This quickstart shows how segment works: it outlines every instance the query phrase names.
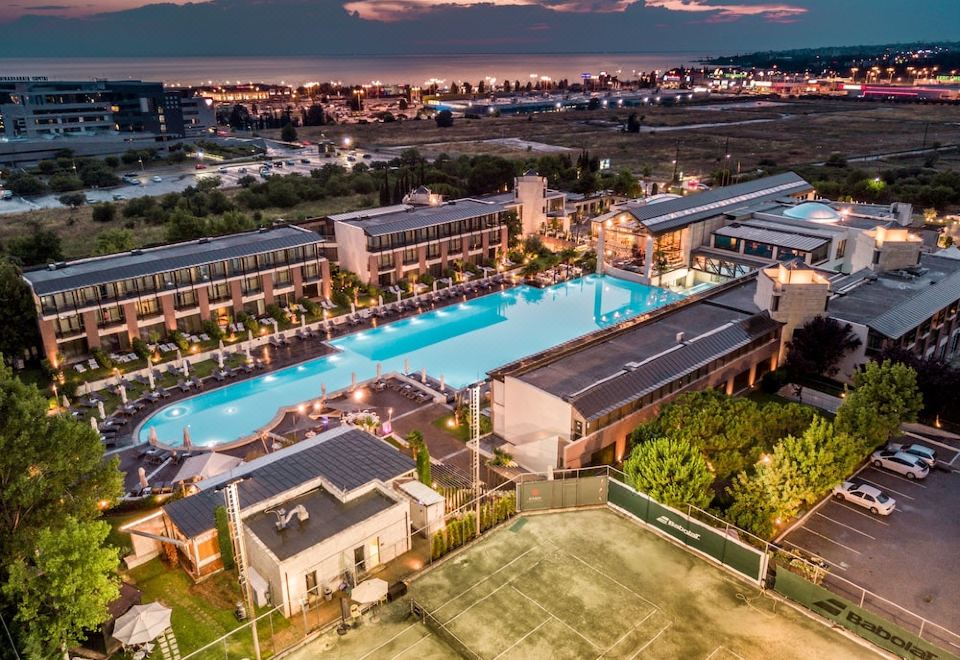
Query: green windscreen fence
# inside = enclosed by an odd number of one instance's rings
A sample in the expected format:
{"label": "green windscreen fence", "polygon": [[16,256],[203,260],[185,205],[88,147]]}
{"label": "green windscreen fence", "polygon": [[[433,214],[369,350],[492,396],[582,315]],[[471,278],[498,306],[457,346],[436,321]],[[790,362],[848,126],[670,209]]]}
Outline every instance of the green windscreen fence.
{"label": "green windscreen fence", "polygon": [[611,480],[608,489],[608,502],[689,547],[709,556],[721,563],[755,581],[759,581],[763,563],[762,552],[744,544],[731,535],[696,520],[660,503],[616,480]]}
{"label": "green windscreen fence", "polygon": [[607,503],[608,476],[592,476],[572,479],[549,480],[529,482],[519,484],[518,511],[531,511],[603,505]]}
{"label": "green windscreen fence", "polygon": [[902,657],[947,660],[958,660],[958,656],[946,651],[913,633],[808,580],[778,564],[776,568],[775,591],[800,604],[876,645]]}

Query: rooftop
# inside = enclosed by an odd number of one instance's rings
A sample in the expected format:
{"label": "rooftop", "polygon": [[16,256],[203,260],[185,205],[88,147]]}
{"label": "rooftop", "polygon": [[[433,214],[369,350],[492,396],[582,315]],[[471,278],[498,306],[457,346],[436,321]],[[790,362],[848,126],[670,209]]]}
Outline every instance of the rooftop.
{"label": "rooftop", "polygon": [[931,255],[923,255],[918,268],[907,271],[886,272],[878,275],[866,269],[834,280],[831,287],[836,295],[830,301],[828,307],[830,316],[850,322],[865,325],[884,336],[896,339],[917,327],[941,309],[960,299],[960,261]]}
{"label": "rooftop", "polygon": [[199,482],[201,491],[192,496],[169,503],[163,508],[166,514],[187,537],[194,537],[214,528],[214,509],[224,503],[223,495],[215,489],[230,479],[247,476],[238,486],[241,508],[245,509],[293,490],[321,476],[334,487],[346,492],[374,481],[388,481],[410,472],[415,468],[413,461],[386,443],[367,433],[348,427],[340,427],[243,465],[228,473]]}
{"label": "rooftop", "polygon": [[732,212],[746,205],[764,201],[770,201],[813,190],[813,186],[792,171],[781,174],[690,195],[675,199],[670,199],[653,204],[648,203],[626,204],[618,210],[626,210],[652,232],[662,232],[677,229],[709,217]]}
{"label": "rooftop", "polygon": [[468,198],[445,203],[438,206],[411,207],[403,211],[344,220],[345,223],[361,227],[368,236],[380,236],[398,232],[418,229],[499,212],[503,210],[503,204],[495,201],[484,201]]}
{"label": "rooftop", "polygon": [[317,233],[295,226],[281,226],[268,229],[209,238],[75,261],[25,272],[23,276],[33,288],[37,295],[45,295],[128,279],[146,276],[284,249],[321,243],[323,239]]}
{"label": "rooftop", "polygon": [[310,516],[302,523],[295,515],[282,531],[276,528],[277,514],[265,511],[255,514],[244,521],[245,525],[280,561],[284,561],[389,508],[397,503],[376,489],[344,503],[321,488],[283,503],[283,507],[287,512],[299,505],[304,506]]}
{"label": "rooftop", "polygon": [[717,229],[713,234],[744,240],[804,251],[812,251],[829,241],[825,238],[813,237],[743,224],[736,223]]}

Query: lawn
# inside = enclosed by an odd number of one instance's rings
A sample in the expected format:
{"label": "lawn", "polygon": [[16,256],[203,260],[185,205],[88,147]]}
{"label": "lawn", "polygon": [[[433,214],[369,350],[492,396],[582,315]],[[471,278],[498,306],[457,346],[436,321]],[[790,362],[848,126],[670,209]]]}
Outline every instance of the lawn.
{"label": "lawn", "polygon": [[[181,654],[185,655],[197,650],[240,627],[233,610],[242,599],[235,572],[221,572],[195,584],[183,569],[169,567],[158,558],[129,571],[125,577],[143,591],[142,603],[159,601],[172,609],[171,624],[176,636]],[[245,629],[230,637],[224,646],[217,645],[216,653],[223,658],[225,650],[233,658],[253,657],[251,635]],[[269,617],[261,621],[259,634],[263,655],[270,655],[270,631],[279,632],[289,627],[289,622],[278,614],[273,614],[272,626]],[[272,608],[260,609],[259,614],[263,614]]]}
{"label": "lawn", "polygon": [[[434,427],[452,436],[458,440],[465,443],[471,439],[469,425],[465,420],[458,424],[455,423],[455,419],[453,414],[446,414],[430,422]],[[492,424],[488,417],[481,415],[480,419],[481,431],[482,436],[492,431]]]}

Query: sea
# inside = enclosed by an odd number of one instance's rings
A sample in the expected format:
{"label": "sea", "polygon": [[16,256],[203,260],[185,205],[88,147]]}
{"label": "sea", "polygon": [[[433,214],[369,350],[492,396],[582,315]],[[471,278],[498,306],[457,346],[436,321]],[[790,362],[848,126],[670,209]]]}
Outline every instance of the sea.
{"label": "sea", "polygon": [[88,80],[98,78],[161,81],[169,85],[191,85],[260,82],[296,85],[313,82],[340,82],[346,84],[422,84],[430,82],[477,81],[486,79],[527,81],[543,78],[577,80],[586,75],[617,74],[623,78],[633,78],[637,73],[695,65],[701,60],[721,53],[672,52],[660,53],[503,54],[279,57],[151,57],[129,58],[0,58],[0,79],[9,76],[45,76],[50,79]]}

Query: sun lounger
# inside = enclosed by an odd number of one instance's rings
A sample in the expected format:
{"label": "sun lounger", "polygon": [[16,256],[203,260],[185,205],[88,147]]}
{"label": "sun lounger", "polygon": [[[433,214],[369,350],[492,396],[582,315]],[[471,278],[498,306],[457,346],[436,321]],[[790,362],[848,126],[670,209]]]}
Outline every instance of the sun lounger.
{"label": "sun lounger", "polygon": [[205,333],[199,335],[199,339],[204,342],[210,341],[210,336]]}
{"label": "sun lounger", "polygon": [[75,365],[74,364],[74,369],[79,373],[83,373],[87,371],[87,369],[83,364],[79,363]]}
{"label": "sun lounger", "polygon": [[87,361],[87,363],[88,367],[92,370],[99,368],[99,365],[95,359],[91,358]]}

